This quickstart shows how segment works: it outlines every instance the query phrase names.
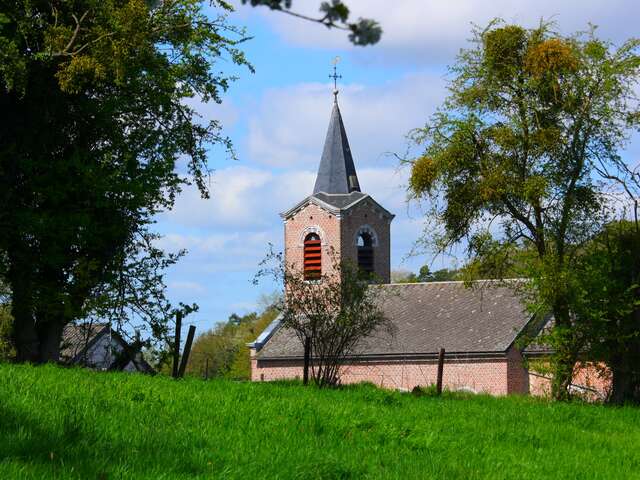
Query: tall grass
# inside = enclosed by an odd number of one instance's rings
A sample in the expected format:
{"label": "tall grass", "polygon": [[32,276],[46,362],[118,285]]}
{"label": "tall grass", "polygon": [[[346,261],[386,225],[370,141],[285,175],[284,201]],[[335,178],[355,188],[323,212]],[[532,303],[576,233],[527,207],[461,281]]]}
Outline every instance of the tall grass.
{"label": "tall grass", "polygon": [[0,479],[27,478],[133,479],[200,478],[342,479],[355,478],[640,478],[640,409],[552,403],[523,397],[494,398],[483,396],[420,397],[363,386],[323,391],[290,383],[273,384],[187,379],[175,382],[171,378],[59,368],[0,365]]}

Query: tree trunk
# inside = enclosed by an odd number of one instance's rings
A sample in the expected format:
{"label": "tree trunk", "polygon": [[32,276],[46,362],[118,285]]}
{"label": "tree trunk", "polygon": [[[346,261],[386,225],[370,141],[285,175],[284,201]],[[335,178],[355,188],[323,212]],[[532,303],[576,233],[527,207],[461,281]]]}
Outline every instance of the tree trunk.
{"label": "tree trunk", "polygon": [[633,361],[627,354],[621,354],[612,359],[610,367],[612,374],[612,391],[609,399],[609,403],[620,405],[627,403],[636,403],[640,402],[640,372],[633,371]]}
{"label": "tree trunk", "polygon": [[571,349],[562,346],[557,353],[556,366],[553,376],[552,385],[552,395],[555,400],[564,401],[569,400],[571,396],[569,388],[573,379],[573,375],[576,359],[570,350]]}
{"label": "tree trunk", "polygon": [[309,369],[311,349],[311,339],[307,337],[304,343],[304,354],[303,377],[303,385],[307,385],[309,377]]}
{"label": "tree trunk", "polygon": [[571,395],[569,389],[572,382],[575,365],[577,361],[577,349],[572,337],[572,329],[569,310],[565,300],[560,291],[554,306],[554,317],[557,329],[559,329],[559,343],[556,347],[555,362],[555,366],[552,383],[552,395],[555,400],[569,400]]}
{"label": "tree trunk", "polygon": [[39,330],[39,336],[40,340],[39,345],[39,360],[41,363],[52,362],[59,362],[60,358],[60,348],[64,326],[62,322],[55,320],[51,320],[43,325]]}
{"label": "tree trunk", "polygon": [[36,321],[34,313],[33,302],[30,265],[18,261],[15,255],[10,255],[10,265],[8,275],[8,279],[12,294],[12,304],[13,328],[12,341],[16,351],[16,362],[37,362],[39,358],[38,353],[39,341],[36,329]]}
{"label": "tree trunk", "polygon": [[39,346],[38,337],[36,331],[34,318],[30,311],[14,300],[12,303],[12,313],[14,320],[12,340],[16,351],[16,362],[30,362],[37,363],[39,359],[39,355],[38,350]]}

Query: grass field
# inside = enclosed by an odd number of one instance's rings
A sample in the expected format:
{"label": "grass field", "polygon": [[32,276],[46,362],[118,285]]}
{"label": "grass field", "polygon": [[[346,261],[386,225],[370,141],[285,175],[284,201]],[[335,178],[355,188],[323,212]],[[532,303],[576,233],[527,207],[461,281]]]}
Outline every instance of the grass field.
{"label": "grass field", "polygon": [[117,373],[100,373],[77,369],[0,365],[0,479],[27,478],[135,479],[194,478],[346,479],[351,478],[640,478],[640,409],[576,404],[554,404],[528,398],[472,396],[417,397],[364,385],[326,392],[293,384],[258,384],[188,379],[176,382],[169,378]]}

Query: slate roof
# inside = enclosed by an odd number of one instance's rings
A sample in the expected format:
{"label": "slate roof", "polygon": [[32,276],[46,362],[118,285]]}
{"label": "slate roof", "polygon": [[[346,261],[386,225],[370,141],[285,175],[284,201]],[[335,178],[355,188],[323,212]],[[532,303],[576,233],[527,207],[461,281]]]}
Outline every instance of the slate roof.
{"label": "slate roof", "polygon": [[549,334],[556,324],[553,316],[549,315],[544,318],[542,322],[534,326],[528,334],[530,340],[524,349],[523,352],[525,356],[547,355],[553,353],[554,351],[553,347],[543,342],[540,336]]}
{"label": "slate roof", "polygon": [[[61,349],[60,354],[61,360],[67,363],[85,363],[85,353],[101,336],[109,333],[109,323],[98,323],[88,322],[80,324],[69,324],[64,327],[61,343]],[[119,357],[114,357],[114,363],[108,368],[118,370],[122,370],[129,362],[133,362],[137,370],[148,373],[155,373],[153,367],[146,362],[140,353],[133,350],[131,347],[119,333],[113,330],[112,335],[114,340],[120,343],[127,354]]]}
{"label": "slate roof", "polygon": [[62,336],[61,349],[61,357],[66,360],[72,360],[82,352],[103,330],[108,329],[108,324],[104,323],[84,323],[82,324],[69,324],[64,327]]}
{"label": "slate roof", "polygon": [[[352,355],[357,358],[378,357],[404,357],[436,355],[441,347],[446,349],[447,353],[471,356],[485,354],[504,354],[527,325],[530,319],[522,303],[511,288],[489,281],[482,281],[473,288],[466,288],[462,282],[441,282],[406,284],[391,284],[371,286],[380,290],[379,296],[383,310],[394,326],[395,332],[392,336],[386,333],[375,334],[359,343]],[[300,358],[303,352],[301,343],[292,331],[280,327],[258,353],[258,360]]]}
{"label": "slate roof", "polygon": [[316,180],[313,193],[323,192],[333,194],[348,194],[354,191],[360,192],[360,188],[355,167],[341,115],[337,102],[335,102],[333,108]]}

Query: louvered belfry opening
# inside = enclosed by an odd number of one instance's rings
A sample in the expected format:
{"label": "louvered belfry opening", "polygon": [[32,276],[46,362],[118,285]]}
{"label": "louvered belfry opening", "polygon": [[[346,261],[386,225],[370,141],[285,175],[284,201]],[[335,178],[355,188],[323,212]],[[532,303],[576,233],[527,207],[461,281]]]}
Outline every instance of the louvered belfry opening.
{"label": "louvered belfry opening", "polygon": [[372,240],[371,235],[367,233],[361,233],[358,237],[357,249],[358,255],[358,265],[361,270],[367,273],[374,273],[374,256]]}
{"label": "louvered belfry opening", "polygon": [[305,280],[316,280],[321,277],[322,269],[321,246],[321,241],[319,236],[315,233],[311,233],[305,237],[304,244],[304,276]]}

